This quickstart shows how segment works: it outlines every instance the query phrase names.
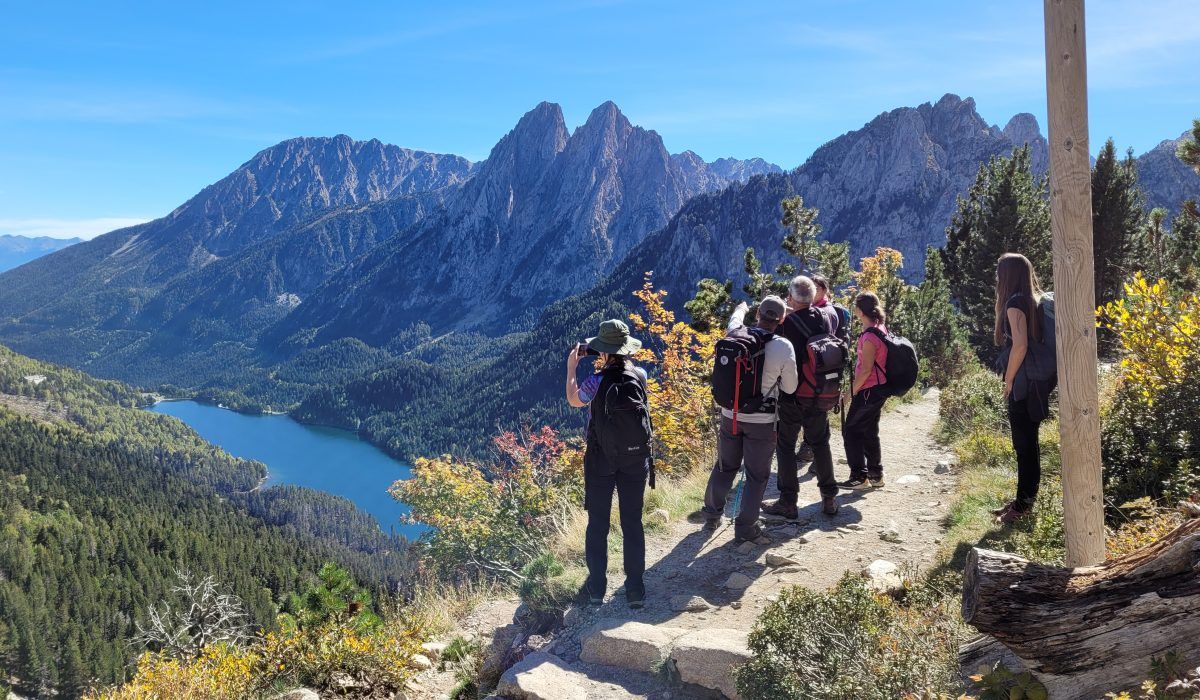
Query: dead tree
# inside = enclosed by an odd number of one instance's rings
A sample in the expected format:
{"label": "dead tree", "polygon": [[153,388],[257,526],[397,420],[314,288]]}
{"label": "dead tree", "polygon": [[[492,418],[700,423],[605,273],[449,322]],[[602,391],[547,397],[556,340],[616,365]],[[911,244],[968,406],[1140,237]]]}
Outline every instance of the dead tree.
{"label": "dead tree", "polygon": [[165,601],[148,609],[146,623],[136,622],[138,633],[131,643],[178,658],[197,658],[209,644],[222,643],[240,646],[251,637],[244,604],[236,595],[219,592],[217,581],[210,575],[196,582],[188,572],[176,570],[178,584],[170,590],[178,599],[175,604]]}
{"label": "dead tree", "polygon": [[1048,688],[1053,698],[1099,698],[1107,692],[1135,687],[1150,674],[1151,660],[1174,650],[1190,664],[1200,664],[1200,520],[1191,520],[1152,546],[1102,565],[1069,569],[1032,563],[1014,555],[974,548],[968,559],[964,581],[963,616],[968,623],[1007,646]]}

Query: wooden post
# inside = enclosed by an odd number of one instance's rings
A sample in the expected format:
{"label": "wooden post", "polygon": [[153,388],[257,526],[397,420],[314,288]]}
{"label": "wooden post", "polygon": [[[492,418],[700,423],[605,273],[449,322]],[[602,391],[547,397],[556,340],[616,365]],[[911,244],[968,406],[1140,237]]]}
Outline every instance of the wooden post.
{"label": "wooden post", "polygon": [[1104,561],[1105,547],[1098,397],[1091,194],[1087,102],[1084,0],[1044,0],[1054,281],[1060,401],[1060,422],[1067,566],[1077,567]]}

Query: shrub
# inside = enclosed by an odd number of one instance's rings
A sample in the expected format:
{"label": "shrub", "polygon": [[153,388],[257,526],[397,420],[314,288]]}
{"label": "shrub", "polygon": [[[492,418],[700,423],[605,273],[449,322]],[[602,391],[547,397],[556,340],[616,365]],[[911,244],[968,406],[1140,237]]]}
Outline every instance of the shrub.
{"label": "shrub", "polygon": [[178,659],[165,653],[147,652],[140,657],[134,677],[124,686],[86,696],[94,700],[238,700],[256,695],[254,671],[259,666],[260,656],[222,644],[207,647],[195,659]]}
{"label": "shrub", "polygon": [[385,696],[400,691],[414,672],[410,666],[413,656],[420,652],[420,639],[416,631],[399,624],[385,624],[370,632],[363,632],[354,625],[344,622],[332,622],[308,629],[267,634],[258,649],[259,660],[255,668],[255,680],[261,689],[280,685],[287,687],[305,686],[324,691],[333,691],[345,695],[366,697]]}
{"label": "shrub", "polygon": [[1006,434],[1008,430],[1007,410],[1003,393],[1003,382],[999,376],[977,365],[975,369],[943,388],[939,399],[940,429],[942,439],[949,443],[964,437],[975,431],[987,431]]}
{"label": "shrub", "polygon": [[747,699],[820,698],[854,700],[892,700],[910,695],[920,696],[956,685],[958,630],[949,611],[938,606],[928,609],[908,608],[870,591],[862,579],[849,573],[827,592],[815,592],[799,586],[786,591],[759,617],[749,638],[753,659],[735,672],[739,690]]}
{"label": "shrub", "polygon": [[519,587],[519,596],[531,613],[557,615],[570,603],[582,583],[577,576],[569,574],[552,553],[544,553],[528,564],[522,571],[522,580]]}
{"label": "shrub", "polygon": [[1102,437],[1107,480],[1106,490],[1112,503],[1122,503],[1147,496],[1159,501],[1183,498],[1200,489],[1200,392],[1196,391],[1200,376],[1200,296],[1194,293],[1177,295],[1164,280],[1152,284],[1139,274],[1125,288],[1126,299],[1105,305],[1100,311],[1101,323],[1115,334],[1121,352],[1120,375],[1113,405],[1107,412]]}
{"label": "shrub", "polygon": [[556,432],[547,427],[538,432],[504,433],[494,440],[498,459],[488,464],[445,456],[435,459],[417,458],[410,479],[397,482],[390,488],[393,496],[411,506],[410,520],[431,526],[420,541],[427,551],[426,563],[449,579],[480,574],[510,583],[521,581],[521,569],[543,551],[550,536],[564,528],[572,505],[581,501],[582,477],[582,451],[559,439]]}

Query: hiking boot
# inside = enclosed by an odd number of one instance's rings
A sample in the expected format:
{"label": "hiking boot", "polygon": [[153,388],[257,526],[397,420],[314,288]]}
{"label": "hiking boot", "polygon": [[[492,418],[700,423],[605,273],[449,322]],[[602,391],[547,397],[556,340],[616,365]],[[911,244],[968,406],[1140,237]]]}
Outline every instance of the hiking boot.
{"label": "hiking boot", "polygon": [[1003,505],[990,511],[992,515],[997,516],[1003,515],[1007,511],[1013,507],[1015,501],[1009,501]]}
{"label": "hiking boot", "polygon": [[873,485],[864,477],[851,477],[851,478],[838,484],[839,487],[844,490],[869,490]]}
{"label": "hiking boot", "polygon": [[836,496],[826,496],[822,498],[822,512],[827,516],[833,517],[839,512],[839,506],[836,499]]}
{"label": "hiking boot", "polygon": [[704,506],[688,515],[687,519],[689,523],[698,524],[702,524],[706,530],[714,530],[718,528],[722,519],[722,515],[709,510]]}
{"label": "hiking boot", "polygon": [[868,481],[871,487],[876,488],[882,488],[885,484],[884,478],[881,474],[879,477],[868,477],[867,481]]}
{"label": "hiking boot", "polygon": [[[803,463],[810,463],[815,460],[813,448],[805,442],[802,442],[797,450],[796,455],[798,462]],[[812,471],[810,468],[810,474]]]}
{"label": "hiking boot", "polygon": [[603,604],[603,596],[592,593],[586,582],[580,589],[576,595],[576,602],[581,605],[589,605],[598,606]]}
{"label": "hiking boot", "polygon": [[756,527],[754,531],[744,536],[740,535],[735,535],[735,543],[740,544],[746,542],[751,542],[756,545],[766,545],[771,544],[772,540],[764,534],[761,528]]}
{"label": "hiking boot", "polygon": [[768,504],[764,503],[762,509],[763,515],[778,517],[790,521],[794,521],[798,519],[798,511],[797,506],[787,504],[777,499],[774,503]]}
{"label": "hiking boot", "polygon": [[1018,510],[1014,502],[1000,514],[996,518],[996,523],[1003,525],[1012,525],[1031,514],[1031,510]]}
{"label": "hiking boot", "polygon": [[631,609],[640,609],[644,608],[645,602],[645,591],[634,591],[632,592],[626,591],[626,598],[628,605]]}

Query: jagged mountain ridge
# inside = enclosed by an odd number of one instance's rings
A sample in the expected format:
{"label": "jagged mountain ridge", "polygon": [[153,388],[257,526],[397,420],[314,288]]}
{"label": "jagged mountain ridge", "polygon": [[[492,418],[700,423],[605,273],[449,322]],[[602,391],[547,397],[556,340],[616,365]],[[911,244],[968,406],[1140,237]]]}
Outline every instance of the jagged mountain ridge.
{"label": "jagged mountain ridge", "polygon": [[[609,268],[653,231],[660,229],[693,195],[726,187],[730,182],[692,152],[670,156],[657,133],[633,125],[611,101],[595,109],[585,123],[569,134],[559,106],[544,102],[526,115],[497,145],[477,173],[440,215],[425,219],[412,230],[396,236],[346,268],[284,320],[274,335],[280,338],[309,338],[317,344],[348,336],[379,344],[419,319],[440,328],[477,328],[492,332],[505,331],[512,321],[595,284]],[[766,163],[723,164],[722,172],[740,173],[770,168]]]}
{"label": "jagged mountain ridge", "polygon": [[1148,209],[1161,207],[1173,213],[1178,212],[1181,203],[1188,199],[1200,199],[1200,176],[1176,157],[1176,151],[1181,141],[1190,138],[1190,130],[1179,138],[1161,141],[1155,148],[1136,158],[1139,180],[1146,198],[1146,205]]}

